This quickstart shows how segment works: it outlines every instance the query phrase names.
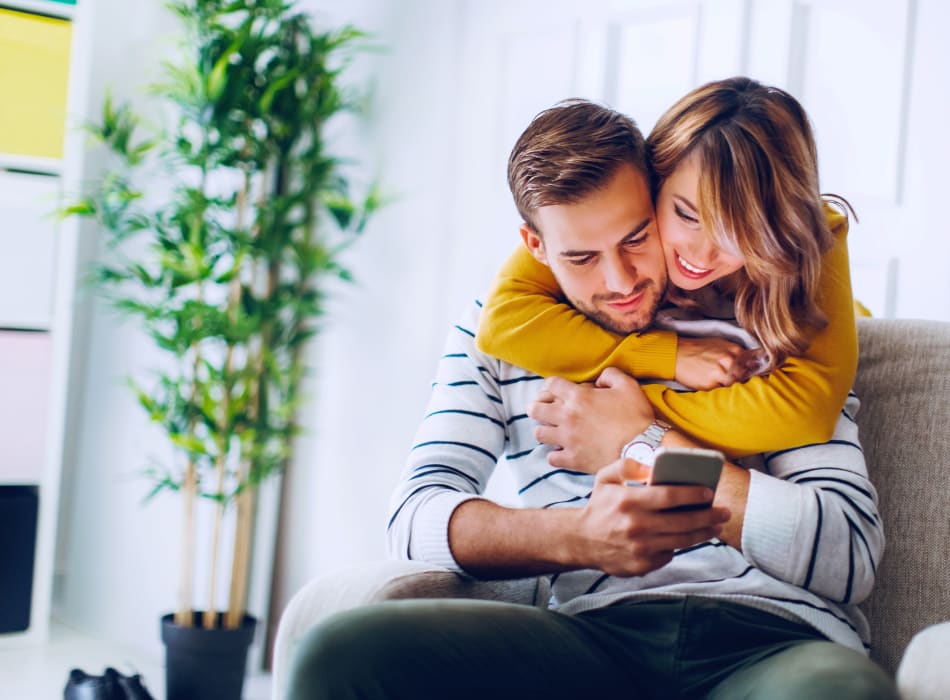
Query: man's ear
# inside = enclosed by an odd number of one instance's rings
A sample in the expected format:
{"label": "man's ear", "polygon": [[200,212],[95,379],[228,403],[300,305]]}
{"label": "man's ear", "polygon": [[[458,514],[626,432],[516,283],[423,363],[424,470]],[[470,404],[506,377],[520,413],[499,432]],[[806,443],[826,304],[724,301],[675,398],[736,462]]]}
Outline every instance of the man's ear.
{"label": "man's ear", "polygon": [[547,266],[548,264],[546,253],[543,240],[539,234],[531,227],[526,223],[521,225],[519,232],[524,243],[529,252],[541,263]]}

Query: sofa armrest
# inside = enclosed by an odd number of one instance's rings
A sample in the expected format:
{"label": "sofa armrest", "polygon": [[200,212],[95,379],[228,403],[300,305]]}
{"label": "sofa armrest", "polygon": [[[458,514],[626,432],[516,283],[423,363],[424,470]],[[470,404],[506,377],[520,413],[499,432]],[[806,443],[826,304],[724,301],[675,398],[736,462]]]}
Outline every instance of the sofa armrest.
{"label": "sofa armrest", "polygon": [[897,671],[896,680],[902,700],[944,700],[950,697],[950,620],[939,624],[930,626],[919,632],[912,638],[905,651]]}
{"label": "sofa armrest", "polygon": [[451,571],[415,561],[381,561],[356,566],[324,575],[311,581],[295,594],[282,613],[274,645],[272,685],[275,700],[283,698],[291,659],[300,640],[312,627],[333,614],[357,607],[387,600],[414,598],[470,598],[496,600],[529,605],[546,606],[548,593],[545,579],[532,578],[497,581],[482,581],[466,578]]}

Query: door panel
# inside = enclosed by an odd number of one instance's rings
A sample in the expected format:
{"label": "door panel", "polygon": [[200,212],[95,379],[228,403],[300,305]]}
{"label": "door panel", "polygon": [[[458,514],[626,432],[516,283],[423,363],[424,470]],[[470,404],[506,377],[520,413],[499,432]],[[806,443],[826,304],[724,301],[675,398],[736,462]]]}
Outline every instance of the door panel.
{"label": "door panel", "polygon": [[950,256],[950,240],[939,203],[946,197],[950,141],[943,121],[950,110],[950,50],[941,30],[950,24],[950,6],[937,0],[901,0],[869,4],[860,0],[734,0],[725,1],[591,0],[584,2],[466,2],[460,65],[460,135],[457,159],[462,166],[455,190],[458,218],[452,238],[448,275],[456,291],[453,308],[485,290],[498,264],[516,242],[517,219],[504,180],[505,159],[516,137],[536,112],[563,97],[580,96],[604,101],[633,116],[647,133],[660,113],[691,88],[710,79],[744,74],[789,90],[801,101],[812,119],[817,139],[822,189],[848,197],[860,216],[849,237],[855,294],[877,316],[906,315],[950,319],[950,282],[941,267]]}

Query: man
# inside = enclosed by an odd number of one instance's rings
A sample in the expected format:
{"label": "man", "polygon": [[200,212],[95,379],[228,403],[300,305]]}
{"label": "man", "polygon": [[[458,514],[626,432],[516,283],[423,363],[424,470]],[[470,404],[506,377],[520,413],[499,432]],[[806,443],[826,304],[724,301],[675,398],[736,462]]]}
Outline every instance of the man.
{"label": "man", "polygon": [[[550,575],[551,610],[479,601],[401,601],[344,613],[315,628],[294,663],[290,698],[485,697],[587,698],[606,691],[628,697],[895,698],[892,683],[864,654],[867,627],[852,604],[867,595],[883,542],[873,488],[867,480],[853,422],[844,415],[832,443],[770,455],[754,480],[746,468],[727,463],[712,507],[680,510],[710,502],[712,492],[697,486],[629,486],[644,475],[638,462],[619,459],[617,447],[601,436],[634,426],[651,446],[694,444],[656,421],[635,380],[608,370],[595,387],[550,381],[480,353],[474,345],[478,306],[450,334],[428,409],[394,500],[388,535],[392,556],[427,561],[471,576],[493,578]],[[665,267],[655,228],[642,137],[630,119],[595,104],[573,100],[538,115],[515,146],[508,176],[514,187],[538,187],[536,211],[521,231],[529,247],[543,241],[546,259],[567,297],[585,316],[629,333],[651,325],[666,286]],[[495,468],[511,471],[522,506],[505,507],[482,497]],[[579,469],[552,468],[540,440],[569,448]],[[555,178],[520,177],[547,164],[557,164]]]}

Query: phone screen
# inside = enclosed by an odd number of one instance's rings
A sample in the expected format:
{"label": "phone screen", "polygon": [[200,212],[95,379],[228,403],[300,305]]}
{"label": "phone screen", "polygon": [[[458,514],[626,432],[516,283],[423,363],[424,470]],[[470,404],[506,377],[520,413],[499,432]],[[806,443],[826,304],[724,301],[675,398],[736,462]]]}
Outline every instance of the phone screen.
{"label": "phone screen", "polygon": [[[720,451],[697,448],[659,448],[657,452],[649,483],[655,485],[698,485],[705,486],[715,491],[720,477],[725,456]],[[683,509],[690,509],[708,507],[710,503],[705,505],[689,506]]]}

